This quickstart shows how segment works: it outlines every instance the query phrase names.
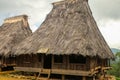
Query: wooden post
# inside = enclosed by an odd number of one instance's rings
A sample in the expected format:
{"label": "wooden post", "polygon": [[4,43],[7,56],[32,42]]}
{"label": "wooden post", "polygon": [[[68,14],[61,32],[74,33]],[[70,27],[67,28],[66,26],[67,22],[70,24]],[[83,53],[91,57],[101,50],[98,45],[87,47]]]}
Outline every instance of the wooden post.
{"label": "wooden post", "polygon": [[93,76],[93,80],[95,80],[95,76]]}
{"label": "wooden post", "polygon": [[0,66],[0,71],[1,73],[2,69]]}
{"label": "wooden post", "polygon": [[65,75],[62,75],[62,80],[65,80]]}
{"label": "wooden post", "polygon": [[109,68],[111,65],[110,64],[110,60],[108,60]]}
{"label": "wooden post", "polygon": [[82,80],[86,80],[86,77],[84,75]]}

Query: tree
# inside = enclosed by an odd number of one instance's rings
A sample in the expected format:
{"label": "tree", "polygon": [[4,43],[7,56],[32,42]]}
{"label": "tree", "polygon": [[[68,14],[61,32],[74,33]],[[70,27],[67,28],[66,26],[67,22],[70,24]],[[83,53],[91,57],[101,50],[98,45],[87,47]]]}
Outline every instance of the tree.
{"label": "tree", "polygon": [[112,75],[115,75],[116,77],[120,77],[120,52],[117,52],[115,55],[116,59],[115,60],[112,64],[113,65],[111,65],[113,69],[108,72]]}
{"label": "tree", "polygon": [[120,52],[118,52],[114,55],[116,56],[119,61],[120,59]]}

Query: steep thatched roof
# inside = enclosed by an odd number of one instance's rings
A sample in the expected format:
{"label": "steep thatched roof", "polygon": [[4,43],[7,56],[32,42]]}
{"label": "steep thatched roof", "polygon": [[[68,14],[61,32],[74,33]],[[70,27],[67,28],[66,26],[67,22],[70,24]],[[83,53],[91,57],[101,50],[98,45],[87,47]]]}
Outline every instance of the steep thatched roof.
{"label": "steep thatched roof", "polygon": [[4,56],[11,54],[11,51],[13,47],[19,43],[24,39],[32,34],[32,31],[30,30],[27,18],[28,18],[27,15],[21,15],[19,16],[11,17],[4,20],[4,22],[0,28],[0,55],[6,55]]}
{"label": "steep thatched roof", "polygon": [[15,50],[15,54],[26,54],[37,53],[56,54],[68,54],[66,55],[73,54],[79,54],[85,56],[98,56],[102,58],[112,58],[114,57],[110,49],[104,39],[99,30],[93,17],[90,9],[87,0],[66,0],[54,3],[53,4],[53,8],[51,12],[48,15],[46,19],[36,32],[30,37],[26,39],[16,47],[15,46],[14,52]]}

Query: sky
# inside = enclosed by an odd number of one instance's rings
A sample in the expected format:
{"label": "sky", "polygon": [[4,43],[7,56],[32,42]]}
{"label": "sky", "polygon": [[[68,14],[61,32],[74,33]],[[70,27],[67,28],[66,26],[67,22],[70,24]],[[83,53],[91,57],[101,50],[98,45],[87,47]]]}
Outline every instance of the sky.
{"label": "sky", "polygon": [[[88,0],[89,2],[90,7],[92,11],[94,17],[100,30],[108,44],[111,48],[119,48],[120,50],[120,0],[92,0]],[[47,14],[51,11],[52,7],[53,7],[51,3],[58,1],[62,1],[60,0],[9,0],[11,1],[5,0],[0,0],[0,24],[1,26],[3,22],[5,18],[6,18],[18,15],[27,14],[29,17],[29,23],[31,28],[33,32],[38,28],[45,19]]]}

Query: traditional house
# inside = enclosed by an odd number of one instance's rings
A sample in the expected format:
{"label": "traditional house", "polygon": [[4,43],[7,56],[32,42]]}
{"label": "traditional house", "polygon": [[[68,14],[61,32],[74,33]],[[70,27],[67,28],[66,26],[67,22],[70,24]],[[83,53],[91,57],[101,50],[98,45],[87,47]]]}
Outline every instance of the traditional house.
{"label": "traditional house", "polygon": [[53,3],[53,8],[51,12],[47,15],[46,19],[39,28],[33,35],[27,38],[18,45],[13,50],[14,54],[18,56],[17,61],[17,65],[15,68],[15,70],[21,71],[40,72],[40,74],[48,74],[48,78],[50,78],[54,77],[67,80],[67,79],[74,80],[92,80],[96,78],[97,79],[98,74],[104,75],[106,70],[111,68],[110,67],[110,59],[113,59],[114,57],[111,51],[103,37],[98,28],[88,4],[88,0],[66,0],[62,1]]}
{"label": "traditional house", "polygon": [[21,15],[19,16],[11,17],[4,20],[4,22],[0,28],[0,66],[2,67],[15,65],[15,57],[11,52],[12,48],[23,40],[27,37],[33,34],[32,33],[32,32],[29,27],[28,20],[26,19],[28,19],[27,15]]}

